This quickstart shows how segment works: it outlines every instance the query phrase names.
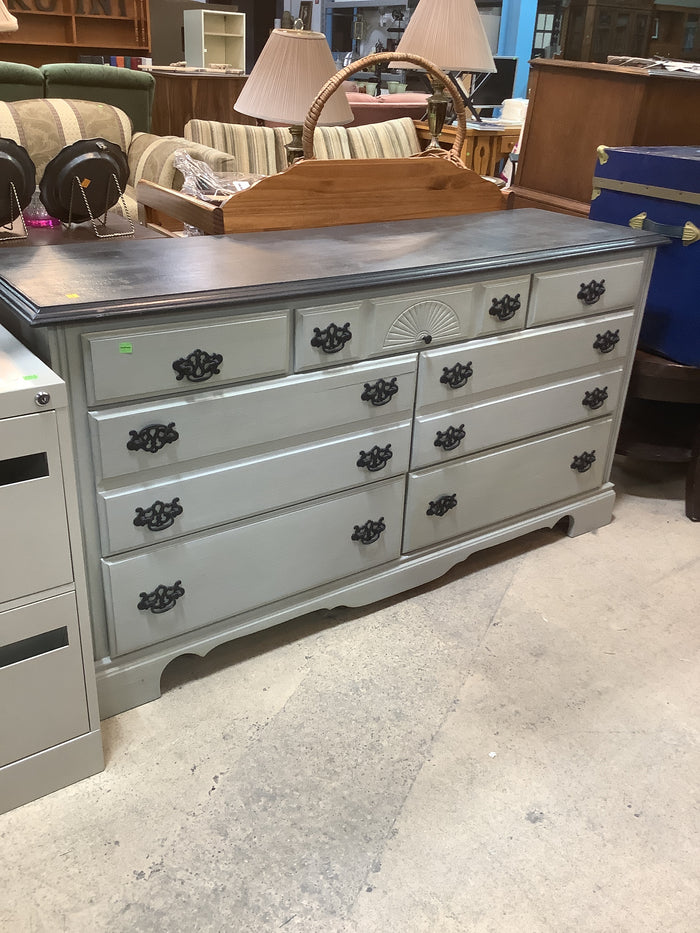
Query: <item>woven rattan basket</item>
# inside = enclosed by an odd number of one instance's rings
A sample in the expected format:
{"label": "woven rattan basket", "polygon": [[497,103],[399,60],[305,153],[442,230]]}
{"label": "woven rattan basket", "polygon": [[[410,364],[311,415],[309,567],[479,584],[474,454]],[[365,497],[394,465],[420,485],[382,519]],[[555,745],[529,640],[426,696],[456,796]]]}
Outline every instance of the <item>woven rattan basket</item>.
{"label": "woven rattan basket", "polygon": [[382,52],[369,55],[341,69],[326,82],[311,105],[304,124],[302,140],[304,159],[313,159],[313,137],[318,120],[325,104],[334,92],[353,74],[370,69],[377,65],[395,61],[408,62],[419,66],[443,84],[451,96],[457,120],[457,128],[453,145],[450,150],[429,149],[419,155],[434,155],[441,156],[462,165],[461,154],[466,135],[466,120],[465,105],[457,88],[448,76],[425,58],[410,53]]}

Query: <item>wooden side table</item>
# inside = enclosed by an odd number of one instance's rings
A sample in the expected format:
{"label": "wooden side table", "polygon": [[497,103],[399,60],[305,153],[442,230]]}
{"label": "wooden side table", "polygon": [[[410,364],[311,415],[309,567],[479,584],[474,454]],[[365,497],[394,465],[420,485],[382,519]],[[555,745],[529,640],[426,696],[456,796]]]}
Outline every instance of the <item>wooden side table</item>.
{"label": "wooden side table", "polygon": [[[502,130],[485,124],[483,129],[468,125],[465,142],[461,155],[463,161],[466,166],[481,175],[495,176],[499,163],[506,158],[517,144],[520,136],[521,126],[517,124]],[[453,145],[456,133],[456,126],[444,126],[439,141],[442,147],[448,149]],[[427,145],[431,138],[427,123],[416,121],[416,130],[421,144]]]}
{"label": "wooden side table", "polygon": [[686,515],[693,521],[700,521],[700,367],[683,365],[638,349],[636,354],[616,452],[633,458],[666,462],[683,462],[688,464],[685,501]]}

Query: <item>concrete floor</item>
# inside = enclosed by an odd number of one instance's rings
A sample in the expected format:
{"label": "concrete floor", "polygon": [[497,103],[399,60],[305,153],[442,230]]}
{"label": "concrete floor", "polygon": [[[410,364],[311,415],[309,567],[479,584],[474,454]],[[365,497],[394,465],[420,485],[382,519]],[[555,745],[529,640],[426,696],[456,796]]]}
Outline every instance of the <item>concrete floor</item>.
{"label": "concrete floor", "polygon": [[106,772],[0,817],[0,929],[5,933],[222,931],[240,933],[493,933],[696,933],[700,928],[698,781],[700,528],[683,515],[682,473],[668,466],[654,468],[622,461],[615,470],[619,496],[612,525],[572,540],[547,530],[474,557],[432,585],[367,609],[319,613],[218,649],[206,659],[181,658],[165,672],[162,699],[105,721]]}

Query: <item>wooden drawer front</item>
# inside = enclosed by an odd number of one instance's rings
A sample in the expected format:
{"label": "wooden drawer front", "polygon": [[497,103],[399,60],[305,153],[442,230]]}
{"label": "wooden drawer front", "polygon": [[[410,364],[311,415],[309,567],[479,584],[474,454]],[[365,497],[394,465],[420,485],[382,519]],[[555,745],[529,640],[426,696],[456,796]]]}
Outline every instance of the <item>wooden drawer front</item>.
{"label": "wooden drawer front", "polygon": [[543,328],[500,338],[492,338],[444,349],[424,352],[420,355],[417,402],[419,408],[438,406],[452,408],[462,400],[467,400],[534,380],[540,382],[559,373],[567,373],[576,369],[619,365],[632,349],[633,313],[628,312],[583,322],[573,322],[565,326]]}
{"label": "wooden drawer front", "polygon": [[581,378],[532,388],[520,393],[462,407],[451,412],[417,418],[412,447],[411,468],[416,469],[451,460],[482,450],[507,444],[519,439],[533,436],[580,422],[610,415],[619,404],[623,373],[621,369],[610,372],[601,372]]}
{"label": "wooden drawer front", "polygon": [[602,263],[565,271],[536,273],[533,277],[533,286],[528,325],[539,325],[571,318],[604,313],[627,307],[633,307],[637,304],[644,266],[644,259],[639,259],[617,263]]}
{"label": "wooden drawer front", "polygon": [[[156,404],[104,412],[89,412],[98,477],[116,476],[182,462],[227,451],[240,451],[259,445],[282,446],[281,440],[320,431],[337,430],[341,426],[364,422],[363,426],[387,424],[413,409],[416,358],[404,356],[309,375],[295,376],[247,387],[184,397],[165,404]],[[129,449],[127,442],[134,448],[146,444],[155,450]]]}
{"label": "wooden drawer front", "polygon": [[2,527],[0,538],[0,603],[70,582],[73,578],[55,412],[39,413],[0,420],[0,512]]}
{"label": "wooden drawer front", "polygon": [[483,335],[505,332],[519,329],[525,326],[530,286],[530,275],[506,279],[477,286],[475,304],[479,313],[480,323],[478,334]]}
{"label": "wooden drawer front", "polygon": [[399,423],[263,456],[219,465],[195,472],[179,474],[178,479],[103,493],[98,496],[104,555],[153,544],[169,539],[363,484],[379,481],[407,472],[412,422],[405,420]]}
{"label": "wooden drawer front", "polygon": [[123,398],[191,390],[199,385],[210,387],[220,383],[229,383],[285,373],[289,366],[289,312],[237,318],[225,323],[144,329],[114,333],[83,336],[84,342],[89,403],[98,403]]}
{"label": "wooden drawer front", "polygon": [[431,343],[441,343],[478,335],[480,327],[480,317],[474,312],[474,289],[470,285],[450,289],[438,289],[383,299],[366,300],[360,303],[298,310],[295,344],[295,366],[298,371],[326,366],[349,360],[420,349]]}
{"label": "wooden drawer front", "polygon": [[[411,551],[471,532],[596,488],[603,480],[613,419],[605,419],[578,428],[418,473],[410,474],[407,499],[407,521],[403,550]],[[573,458],[594,452],[595,462],[583,473],[572,468]]]}
{"label": "wooden drawer front", "polygon": [[[247,523],[136,553],[126,558],[103,560],[109,619],[116,654],[123,654],[339,578],[354,574],[399,557],[404,493],[404,477],[397,478]],[[379,537],[367,545],[351,538],[356,533]],[[381,520],[385,528],[380,532],[364,524]],[[166,592],[158,587],[179,588]],[[145,607],[150,602],[157,611]]]}
{"label": "wooden drawer front", "polygon": [[0,707],[4,711],[0,718],[0,767],[76,737],[89,729],[85,684],[74,593],[67,593],[0,613]]}
{"label": "wooden drawer front", "polygon": [[365,333],[367,322],[367,309],[357,302],[302,309],[295,311],[295,370],[300,371],[351,362],[364,357]]}

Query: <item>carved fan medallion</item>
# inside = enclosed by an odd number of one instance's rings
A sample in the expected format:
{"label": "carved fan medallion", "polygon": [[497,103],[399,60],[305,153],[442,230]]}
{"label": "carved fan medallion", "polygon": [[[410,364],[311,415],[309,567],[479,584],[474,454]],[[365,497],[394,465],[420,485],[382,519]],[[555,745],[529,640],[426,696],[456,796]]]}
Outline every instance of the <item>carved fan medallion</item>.
{"label": "carved fan medallion", "polygon": [[383,345],[388,349],[414,345],[421,340],[428,345],[434,339],[447,339],[460,336],[460,326],[458,318],[454,310],[443,302],[435,299],[424,299],[405,309],[390,326]]}

